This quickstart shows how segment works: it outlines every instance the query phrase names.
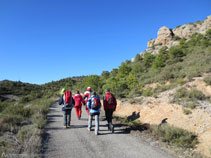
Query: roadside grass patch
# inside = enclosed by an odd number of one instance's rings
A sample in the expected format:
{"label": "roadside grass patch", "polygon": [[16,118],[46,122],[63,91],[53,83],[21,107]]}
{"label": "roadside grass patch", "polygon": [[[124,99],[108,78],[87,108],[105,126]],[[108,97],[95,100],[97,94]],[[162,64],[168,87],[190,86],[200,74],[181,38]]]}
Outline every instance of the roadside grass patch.
{"label": "roadside grass patch", "polygon": [[161,126],[156,125],[152,125],[150,126],[150,130],[154,136],[155,136],[162,141],[174,146],[185,148],[194,148],[198,142],[197,136],[193,133],[183,129],[175,127],[171,125],[166,124]]}
{"label": "roadside grass patch", "polygon": [[[49,108],[55,101],[55,99],[49,99],[41,98],[25,103],[16,103],[10,104],[4,101],[5,102],[7,106],[6,106],[1,110],[0,115],[0,137],[4,138],[4,139],[3,140],[7,139],[8,140],[4,145],[0,139],[0,150],[1,152],[10,153],[23,153],[38,154],[39,151],[41,146],[41,137],[43,130],[44,127],[46,123],[47,115]],[[8,137],[5,138],[4,133],[7,132],[13,137],[6,138]],[[18,141],[18,147],[15,145]],[[9,148],[5,148],[4,146],[9,146]],[[0,106],[4,104],[0,102]]]}

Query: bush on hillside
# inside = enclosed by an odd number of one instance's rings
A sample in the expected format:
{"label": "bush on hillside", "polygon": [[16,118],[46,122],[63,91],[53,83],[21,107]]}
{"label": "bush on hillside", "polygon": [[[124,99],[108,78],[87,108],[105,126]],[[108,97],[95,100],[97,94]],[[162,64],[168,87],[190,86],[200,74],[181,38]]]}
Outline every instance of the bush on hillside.
{"label": "bush on hillside", "polygon": [[169,54],[170,61],[174,63],[177,62],[182,61],[182,57],[186,55],[185,54],[181,48],[179,47],[171,47],[169,50],[168,54]]}
{"label": "bush on hillside", "polygon": [[163,54],[158,54],[155,58],[152,65],[152,68],[157,69],[164,67],[166,65],[167,55]]}
{"label": "bush on hillside", "polygon": [[202,92],[195,89],[187,90],[186,88],[182,88],[178,90],[174,96],[173,100],[171,101],[176,102],[179,104],[181,104],[185,106],[185,107],[194,108],[199,104],[199,101],[202,101],[208,98],[202,93]]}
{"label": "bush on hillside", "polygon": [[134,62],[139,62],[143,60],[140,54],[137,54],[134,59]]}
{"label": "bush on hillside", "polygon": [[93,91],[99,92],[99,91],[102,86],[102,82],[99,76],[95,75],[91,75],[86,78],[85,79],[83,83],[84,87],[84,91],[88,88],[86,87],[91,87]]}
{"label": "bush on hillside", "polygon": [[144,68],[142,64],[143,63],[141,63],[137,62],[139,63],[135,63],[131,66],[132,68],[132,73],[136,74],[137,75],[144,72]]}
{"label": "bush on hillside", "polygon": [[153,134],[159,138],[164,142],[166,142],[171,145],[174,145],[178,147],[189,148],[194,148],[198,142],[197,136],[193,133],[183,129],[179,128],[166,124],[166,125],[159,126],[157,125],[152,125],[150,129]]}
{"label": "bush on hillside", "polygon": [[129,74],[131,71],[131,67],[127,66],[129,65],[123,62],[121,65],[120,67],[119,65],[118,74],[119,77],[124,77],[125,78],[128,74],[129,76]]}
{"label": "bush on hillside", "polygon": [[211,76],[207,76],[209,77],[204,78],[204,82],[206,82],[206,84],[211,86]]}
{"label": "bush on hillside", "polygon": [[150,68],[155,58],[155,56],[150,53],[146,52],[144,55],[144,57],[143,61],[144,65],[146,68]]}

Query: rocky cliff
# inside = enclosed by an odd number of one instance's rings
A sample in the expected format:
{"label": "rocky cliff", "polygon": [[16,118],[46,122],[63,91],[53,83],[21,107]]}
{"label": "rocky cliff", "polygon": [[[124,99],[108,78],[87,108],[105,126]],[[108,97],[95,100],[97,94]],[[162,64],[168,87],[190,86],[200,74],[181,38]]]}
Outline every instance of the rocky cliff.
{"label": "rocky cliff", "polygon": [[[194,34],[197,33],[203,34],[209,29],[211,29],[211,15],[210,15],[203,21],[198,21],[194,23],[185,24],[181,26],[177,26],[176,28],[172,29],[169,28],[165,26],[162,27],[158,30],[157,37],[156,39],[152,39],[148,41],[147,45],[147,49],[143,52],[139,53],[142,54],[146,53],[144,52],[148,52],[154,54],[160,53],[159,52],[159,51],[163,46],[167,46],[169,48],[173,46],[175,46],[179,44],[179,40],[183,38],[188,39]],[[132,62],[134,59],[133,57]]]}

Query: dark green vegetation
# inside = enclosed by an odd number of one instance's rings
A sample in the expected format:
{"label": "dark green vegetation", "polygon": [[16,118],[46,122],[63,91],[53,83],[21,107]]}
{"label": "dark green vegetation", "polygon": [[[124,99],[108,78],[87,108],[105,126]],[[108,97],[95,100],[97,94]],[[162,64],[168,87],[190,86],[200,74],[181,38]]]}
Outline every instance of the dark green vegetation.
{"label": "dark green vegetation", "polygon": [[19,82],[6,81],[2,81],[0,84],[0,94],[1,98],[0,103],[0,156],[3,152],[6,154],[15,154],[26,153],[34,155],[38,154],[41,146],[41,137],[46,121],[46,116],[48,112],[49,106],[56,100],[52,98],[56,96],[56,95],[43,86],[36,85]]}
{"label": "dark green vegetation", "polygon": [[203,80],[208,84],[206,85],[210,85],[211,87],[211,76],[207,77]]}
{"label": "dark green vegetation", "polygon": [[185,88],[182,88],[178,90],[175,94],[173,100],[173,102],[175,102],[186,107],[193,109],[199,104],[199,101],[202,101],[208,99],[202,92],[195,89],[191,89],[189,90]]}
{"label": "dark green vegetation", "polygon": [[198,143],[197,136],[193,133],[183,129],[179,128],[166,124],[161,126],[156,125],[152,125],[150,128],[151,131],[153,135],[160,139],[164,142],[166,142],[171,145],[178,147],[187,148],[194,148],[197,143]]}

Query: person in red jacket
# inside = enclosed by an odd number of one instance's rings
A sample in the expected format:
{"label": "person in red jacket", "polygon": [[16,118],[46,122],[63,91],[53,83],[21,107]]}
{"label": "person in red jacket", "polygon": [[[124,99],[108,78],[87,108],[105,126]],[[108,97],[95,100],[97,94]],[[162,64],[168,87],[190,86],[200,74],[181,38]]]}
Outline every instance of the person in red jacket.
{"label": "person in red jacket", "polygon": [[[88,99],[91,97],[91,91],[92,93],[91,87],[88,87],[86,92],[84,94],[84,98],[85,104],[87,104]],[[89,116],[89,109],[87,107],[86,105],[86,107],[86,111]]]}
{"label": "person in red jacket", "polygon": [[72,98],[75,100],[75,108],[76,114],[78,119],[80,120],[82,112],[81,107],[82,109],[82,102],[85,106],[85,102],[82,96],[81,96],[79,91],[76,91],[76,95]]}
{"label": "person in red jacket", "polygon": [[112,123],[112,117],[113,113],[116,109],[117,102],[115,97],[111,92],[110,94],[110,89],[108,88],[106,88],[106,94],[103,99],[103,104],[105,112],[107,123],[108,121],[108,130],[112,131],[113,134],[114,132],[114,127]]}

